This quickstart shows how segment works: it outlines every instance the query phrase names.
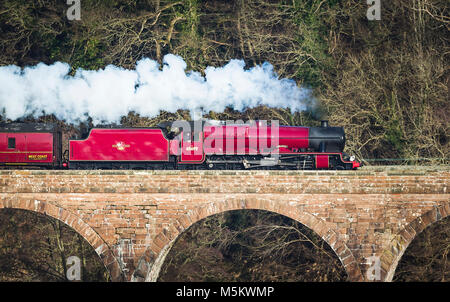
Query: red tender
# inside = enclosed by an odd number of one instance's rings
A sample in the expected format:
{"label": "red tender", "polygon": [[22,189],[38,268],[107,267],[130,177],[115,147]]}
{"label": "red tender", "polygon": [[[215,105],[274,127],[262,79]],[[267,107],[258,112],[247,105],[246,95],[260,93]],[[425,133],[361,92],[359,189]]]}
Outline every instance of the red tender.
{"label": "red tender", "polygon": [[169,142],[163,134],[161,129],[140,129],[92,129],[87,139],[83,140],[69,140],[69,160],[72,161],[169,161]]}

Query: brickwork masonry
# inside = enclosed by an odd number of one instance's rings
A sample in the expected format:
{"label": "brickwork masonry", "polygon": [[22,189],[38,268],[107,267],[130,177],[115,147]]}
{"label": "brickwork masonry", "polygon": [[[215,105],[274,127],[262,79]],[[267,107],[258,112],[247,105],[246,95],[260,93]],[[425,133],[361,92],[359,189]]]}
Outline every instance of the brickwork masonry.
{"label": "brickwork masonry", "polygon": [[116,281],[155,281],[166,256],[176,239],[184,230],[205,217],[226,211],[241,209],[258,209],[272,211],[295,219],[320,235],[333,249],[339,257],[352,281],[366,281],[367,258],[373,256],[381,258],[381,281],[391,281],[399,260],[414,237],[430,224],[450,215],[450,196],[448,192],[450,167],[395,167],[365,167],[357,171],[76,171],[0,170],[0,208],[19,208],[43,213],[62,221],[80,233],[95,249]]}

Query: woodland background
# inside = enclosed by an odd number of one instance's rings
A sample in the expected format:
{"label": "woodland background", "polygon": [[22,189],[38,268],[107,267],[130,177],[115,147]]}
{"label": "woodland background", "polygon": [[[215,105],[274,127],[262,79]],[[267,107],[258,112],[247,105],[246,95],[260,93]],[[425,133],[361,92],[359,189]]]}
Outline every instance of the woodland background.
{"label": "woodland background", "polygon": [[[69,63],[73,68],[98,69],[110,64],[132,69],[143,56],[161,61],[164,55],[170,53],[179,55],[188,63],[188,69],[202,72],[206,66],[223,66],[231,59],[244,59],[248,67],[270,62],[281,78],[292,78],[299,85],[312,88],[319,105],[305,112],[294,113],[284,109],[261,107],[238,112],[230,108],[223,112],[207,112],[206,117],[225,120],[236,119],[277,119],[284,125],[319,125],[321,119],[328,119],[331,124],[345,127],[347,138],[346,152],[355,155],[366,164],[448,164],[450,107],[449,102],[449,2],[445,0],[382,0],[381,21],[368,21],[366,15],[368,7],[365,0],[333,0],[325,1],[297,0],[284,1],[264,0],[189,0],[175,1],[153,0],[82,0],[81,21],[68,21],[66,1],[48,0],[1,0],[0,5],[0,66],[12,64],[24,66],[61,61]],[[346,275],[334,254],[324,242],[304,226],[285,217],[262,211],[238,211],[212,216],[195,225],[185,232],[172,249],[163,268],[159,281],[346,281]],[[83,260],[83,280],[108,280],[108,275],[89,246],[73,230],[46,217],[24,211],[1,211],[0,216],[0,281],[65,280],[64,258],[76,254]],[[450,220],[446,219],[429,228],[419,235],[404,255],[394,278],[399,281],[449,281],[450,273],[447,257],[450,246]],[[163,120],[190,119],[189,111],[179,111],[175,113],[163,112],[156,118],[142,117],[132,112],[122,119],[123,126],[154,126]],[[57,120],[64,127],[66,138],[92,126],[88,124],[76,127]],[[43,116],[39,121],[56,121],[54,116]]]}
{"label": "woodland background", "polygon": [[[243,112],[237,112],[230,108],[225,113],[210,112],[205,116],[215,119],[279,119],[281,124],[310,126],[319,124],[320,119],[328,119],[331,124],[345,127],[347,137],[346,152],[362,159],[374,159],[373,163],[387,159],[409,159],[398,163],[447,164],[450,146],[448,137],[450,109],[449,102],[449,3],[445,0],[405,0],[381,1],[381,21],[369,21],[366,15],[368,7],[365,0],[331,0],[327,1],[299,0],[280,1],[270,0],[185,0],[181,1],[147,0],[82,0],[81,21],[69,21],[65,13],[69,7],[64,0],[2,0],[0,4],[0,66],[12,64],[23,66],[60,61],[70,63],[74,72],[77,68],[98,69],[110,64],[132,69],[137,61],[145,57],[161,61],[164,55],[170,53],[179,55],[188,63],[188,70],[203,71],[206,66],[223,66],[231,59],[244,59],[248,67],[268,62],[273,65],[280,78],[292,78],[300,85],[313,88],[318,105],[307,112],[297,113],[275,108],[249,108]],[[150,119],[131,113],[121,121],[124,126],[153,126],[162,120],[191,119],[187,111],[174,113],[162,112],[160,116]],[[40,120],[50,120],[55,118],[48,116]]]}

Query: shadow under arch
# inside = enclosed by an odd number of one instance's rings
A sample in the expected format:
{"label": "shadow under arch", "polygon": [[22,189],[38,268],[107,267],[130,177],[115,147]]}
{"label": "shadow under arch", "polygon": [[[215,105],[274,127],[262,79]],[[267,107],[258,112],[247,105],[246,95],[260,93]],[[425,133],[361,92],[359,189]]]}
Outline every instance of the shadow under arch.
{"label": "shadow under arch", "polygon": [[445,204],[443,205],[435,206],[429,211],[415,219],[407,225],[399,232],[394,237],[383,251],[380,258],[381,266],[381,276],[383,281],[387,282],[391,282],[393,278],[399,262],[404,253],[415,237],[425,229],[434,223],[448,217],[450,213],[450,204]]}
{"label": "shadow under arch", "polygon": [[[282,205],[274,203],[267,199],[261,199],[257,200],[256,205],[248,200],[240,198],[239,201],[229,202],[212,202],[195,209],[177,219],[170,226],[159,233],[154,239],[161,248],[157,254],[153,251],[147,251],[154,257],[146,257],[151,263],[146,263],[144,272],[140,271],[139,274],[142,278],[145,276],[145,281],[150,282],[156,282],[163,264],[169,252],[179,236],[192,225],[201,220],[210,216],[233,210],[264,210],[285,216],[298,222],[307,227],[318,235],[329,245],[341,262],[347,274],[350,281],[363,281],[363,277],[359,266],[352,252],[338,234],[323,220],[309,213],[303,211],[297,207],[286,204]],[[132,279],[134,281],[138,280],[134,275]],[[145,263],[141,257],[140,264]],[[140,266],[138,263],[138,270]]]}
{"label": "shadow under arch", "polygon": [[106,242],[102,239],[100,235],[80,218],[71,212],[63,208],[50,203],[36,200],[30,201],[17,203],[11,202],[0,203],[0,210],[8,208],[9,209],[20,209],[38,213],[49,216],[62,222],[69,226],[88,242],[93,248],[110,274],[111,278],[111,281],[121,281],[125,280],[124,275],[116,258],[113,252]]}

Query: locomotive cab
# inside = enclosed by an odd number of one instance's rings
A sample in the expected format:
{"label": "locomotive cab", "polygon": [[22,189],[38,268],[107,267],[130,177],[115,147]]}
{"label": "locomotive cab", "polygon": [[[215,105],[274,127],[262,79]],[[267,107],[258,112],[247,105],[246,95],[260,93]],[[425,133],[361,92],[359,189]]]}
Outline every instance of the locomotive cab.
{"label": "locomotive cab", "polygon": [[181,149],[180,147],[181,152],[179,164],[194,164],[196,163],[199,164],[203,163],[204,159],[203,144],[203,131],[193,131],[186,130],[181,132]]}

